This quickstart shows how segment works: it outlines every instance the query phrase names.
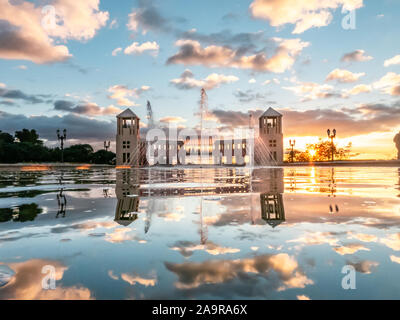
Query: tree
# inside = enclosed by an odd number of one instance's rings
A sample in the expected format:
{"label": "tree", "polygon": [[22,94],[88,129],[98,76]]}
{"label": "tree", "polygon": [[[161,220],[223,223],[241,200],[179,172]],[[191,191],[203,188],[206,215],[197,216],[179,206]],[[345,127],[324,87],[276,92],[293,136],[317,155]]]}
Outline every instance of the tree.
{"label": "tree", "polygon": [[18,142],[25,143],[38,144],[42,145],[44,141],[40,140],[39,141],[39,136],[36,131],[37,130],[31,129],[33,130],[24,129],[21,131],[16,131],[15,133],[15,137],[20,141]]}
{"label": "tree", "polygon": [[338,148],[334,143],[333,147],[330,141],[324,141],[320,140],[318,143],[312,144],[307,144],[306,151],[302,152],[295,152],[295,162],[322,161],[330,161],[332,157],[332,151],[333,151],[335,159],[342,160],[348,160],[351,156],[352,143],[350,142],[346,147],[342,148]]}
{"label": "tree", "polygon": [[93,153],[92,158],[92,162],[96,164],[113,164],[113,162],[116,156],[115,153],[109,151],[103,150],[98,150],[97,152]]}
{"label": "tree", "polygon": [[12,143],[14,142],[14,138],[11,134],[3,132],[0,129],[0,143]]}
{"label": "tree", "polygon": [[77,144],[65,149],[64,150],[64,158],[65,162],[85,163],[89,163],[91,160],[93,152],[93,148],[88,144]]}

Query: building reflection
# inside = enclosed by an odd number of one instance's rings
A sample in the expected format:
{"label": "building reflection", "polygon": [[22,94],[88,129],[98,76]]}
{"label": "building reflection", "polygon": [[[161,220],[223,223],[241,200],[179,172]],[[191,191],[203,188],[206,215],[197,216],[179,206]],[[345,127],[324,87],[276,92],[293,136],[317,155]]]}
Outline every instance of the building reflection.
{"label": "building reflection", "polygon": [[260,200],[261,218],[269,225],[274,228],[286,221],[285,220],[285,212],[283,199],[284,187],[284,170],[281,168],[272,168],[270,169],[259,169],[253,170],[252,175],[253,177],[257,177],[258,182],[252,184],[253,192],[260,193]]}
{"label": "building reflection", "polygon": [[[144,230],[146,234],[150,229],[152,214],[155,210],[155,205],[158,200],[162,201],[162,198],[191,197],[197,196],[200,197],[200,224],[201,242],[204,243],[207,237],[206,224],[203,220],[203,196],[208,201],[212,195],[248,194],[251,198],[248,206],[251,212],[251,217],[253,224],[262,220],[267,224],[274,228],[286,221],[283,197],[284,189],[284,170],[281,168],[261,168],[259,169],[250,169],[246,174],[233,171],[226,176],[216,176],[205,178],[208,182],[203,184],[203,177],[197,177],[197,181],[201,184],[190,186],[172,186],[168,183],[160,183],[160,181],[170,181],[165,177],[160,178],[157,171],[153,176],[146,178],[147,187],[145,186],[140,187],[140,169],[123,169],[117,171],[116,187],[115,191],[117,199],[117,204],[115,214],[115,221],[121,225],[127,226],[138,219],[138,215],[140,199],[142,196],[146,200],[147,206]],[[183,174],[178,177],[172,177],[170,178],[183,180]]]}
{"label": "building reflection", "polygon": [[139,173],[135,170],[130,170],[129,169],[125,170],[117,171],[116,186],[115,192],[117,199],[117,203],[114,221],[121,225],[126,226],[130,225],[134,221],[138,218],[139,200]]}

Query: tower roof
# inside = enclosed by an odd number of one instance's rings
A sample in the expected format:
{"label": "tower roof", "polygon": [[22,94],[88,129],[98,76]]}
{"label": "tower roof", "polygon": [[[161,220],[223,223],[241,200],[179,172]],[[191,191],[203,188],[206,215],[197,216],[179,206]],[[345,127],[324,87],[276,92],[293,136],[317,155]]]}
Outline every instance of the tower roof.
{"label": "tower roof", "polygon": [[117,118],[135,118],[139,119],[139,117],[129,108],[128,108],[123,111],[123,112],[118,115],[117,114]]}
{"label": "tower roof", "polygon": [[264,112],[261,116],[262,117],[282,117],[282,114],[278,112],[274,109],[270,107],[269,109]]}

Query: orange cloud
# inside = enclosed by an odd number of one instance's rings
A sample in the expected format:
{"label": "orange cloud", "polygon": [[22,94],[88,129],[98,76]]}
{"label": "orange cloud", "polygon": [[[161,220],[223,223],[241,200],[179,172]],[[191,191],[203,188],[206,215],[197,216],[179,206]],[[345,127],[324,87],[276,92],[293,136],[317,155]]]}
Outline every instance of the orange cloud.
{"label": "orange cloud", "polygon": [[108,97],[117,101],[118,105],[130,107],[131,106],[137,106],[137,104],[130,99],[132,98],[136,99],[137,98],[144,92],[145,92],[151,89],[149,86],[143,86],[140,88],[130,89],[126,86],[122,85],[115,85],[111,87],[107,90],[112,94]]}
{"label": "orange cloud", "polygon": [[[34,259],[23,262],[9,264],[9,266],[15,273],[15,274],[10,282],[1,288],[0,293],[0,299],[23,300],[87,300],[92,298],[90,290],[86,288],[77,286],[67,287],[63,287],[58,283],[62,280],[64,273],[68,268],[57,261],[44,260],[38,259]],[[47,265],[54,266],[56,271],[55,275],[56,281],[56,289],[52,290],[44,290],[42,287],[42,280],[47,275],[42,273],[42,268]]]}
{"label": "orange cloud", "polygon": [[108,19],[108,12],[99,11],[99,0],[78,1],[72,0],[55,0],[49,3],[52,7],[45,7],[39,6],[27,1],[20,1],[16,2],[4,1],[0,2],[0,19],[2,22],[0,25],[0,58],[7,59],[15,59],[28,60],[39,64],[64,61],[72,56],[65,45],[59,45],[55,44],[55,39],[60,39],[65,41],[69,39],[80,40],[87,40],[93,38],[98,30],[105,25]]}
{"label": "orange cloud", "polygon": [[400,94],[400,74],[397,74],[393,72],[389,72],[379,80],[373,83],[374,88],[383,90],[381,91],[385,93],[392,95],[397,96],[399,96]]}
{"label": "orange cloud", "polygon": [[350,71],[342,69],[336,69],[329,73],[325,81],[329,81],[336,80],[341,83],[349,83],[358,81],[360,77],[361,77],[365,75],[365,73],[353,73]]}

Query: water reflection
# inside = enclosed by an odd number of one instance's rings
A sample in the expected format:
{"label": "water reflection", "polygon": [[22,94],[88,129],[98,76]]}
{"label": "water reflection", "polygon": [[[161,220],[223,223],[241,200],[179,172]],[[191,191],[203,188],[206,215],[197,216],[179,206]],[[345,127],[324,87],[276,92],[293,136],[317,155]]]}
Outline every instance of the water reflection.
{"label": "water reflection", "polygon": [[138,171],[124,170],[117,172],[117,176],[115,192],[117,199],[117,204],[115,212],[115,221],[119,224],[125,226],[129,225],[138,218],[139,198],[139,175]]}
{"label": "water reflection", "polygon": [[[132,298],[136,299],[187,298],[193,299],[240,298],[278,299],[373,298],[399,298],[400,285],[390,280],[386,275],[398,273],[400,265],[400,203],[399,192],[400,170],[391,168],[292,168],[163,168],[111,170],[103,169],[52,171],[40,172],[33,184],[12,186],[12,173],[0,173],[6,182],[0,188],[0,232],[0,283],[0,298],[20,297],[37,299],[45,297],[115,299]],[[55,263],[60,269],[59,290],[53,294],[39,292],[40,288],[26,278],[28,269],[33,279],[42,275],[39,266],[49,262]],[[353,265],[357,272],[357,285],[360,289],[353,293],[341,290],[341,269],[346,264]],[[19,180],[32,179],[33,172],[18,172]],[[372,289],[381,287],[379,295]]]}

